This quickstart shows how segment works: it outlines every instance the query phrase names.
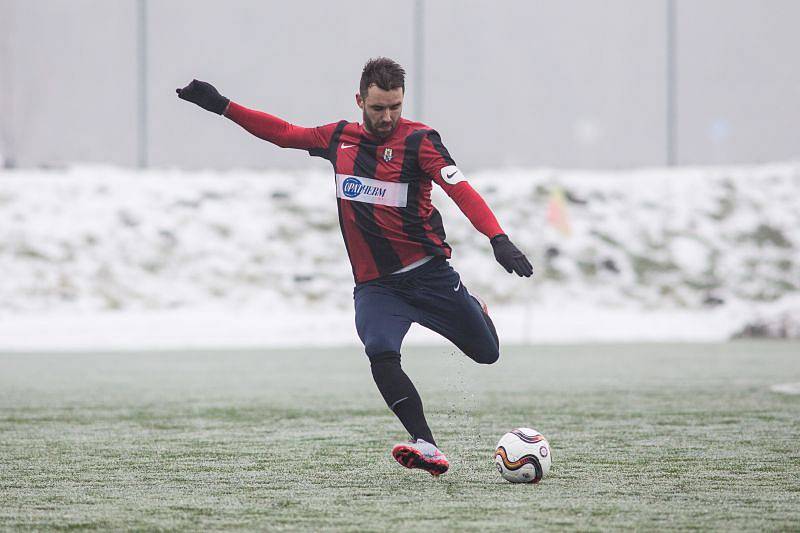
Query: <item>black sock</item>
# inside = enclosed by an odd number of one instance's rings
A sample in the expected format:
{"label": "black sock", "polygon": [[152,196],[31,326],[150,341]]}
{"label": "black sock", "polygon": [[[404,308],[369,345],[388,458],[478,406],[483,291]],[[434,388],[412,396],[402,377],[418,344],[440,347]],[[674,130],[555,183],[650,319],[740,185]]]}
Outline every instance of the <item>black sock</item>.
{"label": "black sock", "polygon": [[414,440],[419,438],[436,445],[425,418],[421,399],[414,385],[402,369],[400,362],[400,354],[395,352],[386,352],[370,357],[372,375],[379,390],[387,404],[399,419]]}

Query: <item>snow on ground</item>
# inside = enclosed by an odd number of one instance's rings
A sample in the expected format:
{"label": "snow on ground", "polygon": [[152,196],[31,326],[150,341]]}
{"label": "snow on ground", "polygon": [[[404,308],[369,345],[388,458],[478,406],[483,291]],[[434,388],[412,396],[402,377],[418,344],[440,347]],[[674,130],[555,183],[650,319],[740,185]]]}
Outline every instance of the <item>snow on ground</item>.
{"label": "snow on ground", "polygon": [[791,395],[800,395],[800,381],[795,383],[789,383],[777,384],[770,387],[770,389],[774,392]]}
{"label": "snow on ground", "polygon": [[[136,171],[104,167],[79,167],[56,171],[0,171],[0,349],[107,349],[280,346],[318,344],[359,344],[353,328],[352,279],[337,221],[332,177],[325,168],[303,172],[184,172],[169,170]],[[507,275],[494,261],[487,239],[475,231],[450,200],[435,187],[434,203],[441,210],[454,254],[452,262],[469,289],[486,299],[505,343],[666,340],[722,340],[746,332],[800,331],[800,167],[800,163],[752,167],[651,169],[611,172],[515,169],[478,172],[469,179],[491,205],[509,236],[534,259],[534,281]],[[437,342],[435,335],[413,328],[408,342]],[[553,222],[554,210],[566,220],[566,227]]]}

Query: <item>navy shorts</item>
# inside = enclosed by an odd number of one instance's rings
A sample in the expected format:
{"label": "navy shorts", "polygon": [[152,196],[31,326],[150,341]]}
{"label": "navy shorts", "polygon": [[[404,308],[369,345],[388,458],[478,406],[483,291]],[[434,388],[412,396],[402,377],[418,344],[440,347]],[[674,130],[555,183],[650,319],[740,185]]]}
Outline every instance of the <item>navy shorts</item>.
{"label": "navy shorts", "polygon": [[469,294],[458,273],[452,268],[444,257],[435,257],[423,265],[408,272],[387,276],[357,285],[354,290],[356,329],[369,357],[386,352],[400,352],[402,342],[413,321],[447,338],[469,357],[478,362],[489,364],[495,362],[499,356],[499,344],[491,322],[483,312],[479,303]]}

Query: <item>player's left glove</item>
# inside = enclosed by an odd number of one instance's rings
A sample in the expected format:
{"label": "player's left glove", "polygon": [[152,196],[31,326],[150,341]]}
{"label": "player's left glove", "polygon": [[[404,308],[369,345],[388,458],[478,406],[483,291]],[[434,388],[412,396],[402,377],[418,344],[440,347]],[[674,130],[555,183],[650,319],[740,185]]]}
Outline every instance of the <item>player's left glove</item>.
{"label": "player's left glove", "polygon": [[533,267],[527,258],[509,239],[507,235],[500,234],[493,237],[490,241],[493,247],[495,257],[498,262],[510,273],[514,272],[520,276],[530,277],[533,272]]}
{"label": "player's left glove", "polygon": [[185,87],[176,89],[176,92],[179,98],[194,103],[203,108],[209,111],[222,115],[225,111],[229,103],[229,99],[221,95],[214,86],[209,83],[195,79]]}

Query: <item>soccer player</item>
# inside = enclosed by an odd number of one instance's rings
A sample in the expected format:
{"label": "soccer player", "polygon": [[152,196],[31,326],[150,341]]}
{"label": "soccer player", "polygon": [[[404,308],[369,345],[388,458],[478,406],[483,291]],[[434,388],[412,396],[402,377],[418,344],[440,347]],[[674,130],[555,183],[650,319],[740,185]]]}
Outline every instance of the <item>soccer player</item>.
{"label": "soccer player", "polygon": [[177,91],[179,97],[230,119],[254,135],[281,147],[307,150],[311,156],[326,158],[334,168],[339,222],[355,280],[354,298],[356,328],[370,362],[373,378],[383,398],[411,436],[411,441],[394,446],[391,454],[403,467],[423,469],[437,476],[450,467],[445,455],[439,450],[425,418],[421,397],[401,367],[401,343],[413,321],[442,335],[479,364],[493,364],[499,357],[499,338],[483,303],[468,292],[458,273],[447,262],[451,255],[440,215],[429,199],[433,182],[444,189],[479,232],[489,238],[496,260],[510,273],[530,277],[533,269],[525,255],[512,243],[481,196],[472,188],[433,128],[401,117],[405,88],[405,70],[390,58],[378,58],[369,60],[363,68],[356,103],[363,112],[363,124],[343,120],[314,128],[299,127],[269,114],[247,108],[222,96],[211,84],[195,80]]}

